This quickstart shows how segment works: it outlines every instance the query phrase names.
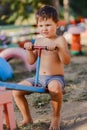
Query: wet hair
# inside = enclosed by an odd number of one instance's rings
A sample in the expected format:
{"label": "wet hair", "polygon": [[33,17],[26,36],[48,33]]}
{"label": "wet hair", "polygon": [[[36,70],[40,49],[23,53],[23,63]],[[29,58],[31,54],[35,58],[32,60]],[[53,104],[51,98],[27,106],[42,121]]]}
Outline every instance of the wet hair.
{"label": "wet hair", "polygon": [[55,8],[55,7],[49,5],[45,5],[45,6],[39,9],[36,14],[36,20],[38,24],[38,20],[42,20],[46,19],[46,20],[50,18],[53,18],[51,19],[55,22],[58,22],[58,14]]}

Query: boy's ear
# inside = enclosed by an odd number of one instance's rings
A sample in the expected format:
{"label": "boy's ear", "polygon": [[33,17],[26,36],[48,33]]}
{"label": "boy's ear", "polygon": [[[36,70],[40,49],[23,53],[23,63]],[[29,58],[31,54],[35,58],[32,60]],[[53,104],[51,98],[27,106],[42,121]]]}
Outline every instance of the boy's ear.
{"label": "boy's ear", "polygon": [[56,23],[57,29],[59,28],[59,22]]}

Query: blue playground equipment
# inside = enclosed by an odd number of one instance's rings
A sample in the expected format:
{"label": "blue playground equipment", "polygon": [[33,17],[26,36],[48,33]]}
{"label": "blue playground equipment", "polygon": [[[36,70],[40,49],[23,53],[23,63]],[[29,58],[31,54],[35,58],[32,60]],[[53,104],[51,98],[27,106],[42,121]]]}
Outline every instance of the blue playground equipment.
{"label": "blue playground equipment", "polygon": [[40,66],[41,52],[44,48],[45,49],[47,50],[47,49],[46,45],[45,47],[41,46],[33,46],[33,49],[37,49],[38,51],[38,56],[37,60],[36,71],[35,84],[34,86],[28,86],[22,85],[15,83],[9,83],[0,81],[0,87],[5,87],[8,91],[8,89],[13,90],[18,90],[27,91],[36,92],[43,93],[48,91],[43,87],[38,87],[39,71]]}
{"label": "blue playground equipment", "polygon": [[13,71],[10,65],[5,59],[0,57],[0,78],[3,82],[4,81],[8,79],[13,77]]}

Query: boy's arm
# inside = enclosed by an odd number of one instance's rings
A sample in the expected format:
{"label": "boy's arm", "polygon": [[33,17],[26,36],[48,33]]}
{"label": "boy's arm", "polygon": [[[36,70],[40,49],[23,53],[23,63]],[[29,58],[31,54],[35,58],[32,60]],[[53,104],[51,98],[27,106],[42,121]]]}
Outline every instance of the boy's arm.
{"label": "boy's arm", "polygon": [[64,37],[62,36],[61,35],[58,39],[58,43],[56,45],[58,49],[58,55],[59,53],[60,61],[61,59],[64,64],[69,64],[70,62],[70,58],[71,60],[68,48],[68,45]]}
{"label": "boy's arm", "polygon": [[36,51],[32,51],[26,50],[27,58],[29,64],[34,64],[37,58],[37,56]]}

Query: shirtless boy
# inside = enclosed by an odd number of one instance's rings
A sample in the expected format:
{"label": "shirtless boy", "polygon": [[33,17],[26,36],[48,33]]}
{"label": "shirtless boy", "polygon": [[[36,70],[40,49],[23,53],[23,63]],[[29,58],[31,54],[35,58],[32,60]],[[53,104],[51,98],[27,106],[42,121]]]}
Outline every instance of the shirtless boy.
{"label": "shirtless boy", "polygon": [[[58,24],[58,15],[56,9],[53,7],[48,5],[43,7],[36,13],[37,26],[38,26],[39,33],[43,36],[41,37],[36,39],[34,45],[37,46],[47,46],[48,50],[42,50],[41,56],[41,60],[39,78],[39,83],[43,86],[48,88],[51,99],[52,105],[53,110],[51,123],[49,129],[50,130],[60,130],[60,125],[61,111],[63,94],[62,92],[65,86],[64,77],[64,64],[66,65],[70,63],[70,57],[68,49],[67,43],[63,36],[58,36],[56,33],[57,28],[59,27]],[[29,123],[33,123],[33,122],[28,105],[25,95],[30,94],[29,92],[23,91],[15,91],[14,89],[13,94],[14,98],[16,103],[22,114],[23,118],[22,122],[21,120],[21,125],[25,125]],[[26,44],[25,42],[24,48],[26,49],[27,57],[29,64],[34,64],[37,58],[37,52],[36,50],[32,50],[32,43],[28,42]],[[25,80],[20,82],[20,84],[31,86],[34,82],[34,79],[31,79],[29,78]]]}

